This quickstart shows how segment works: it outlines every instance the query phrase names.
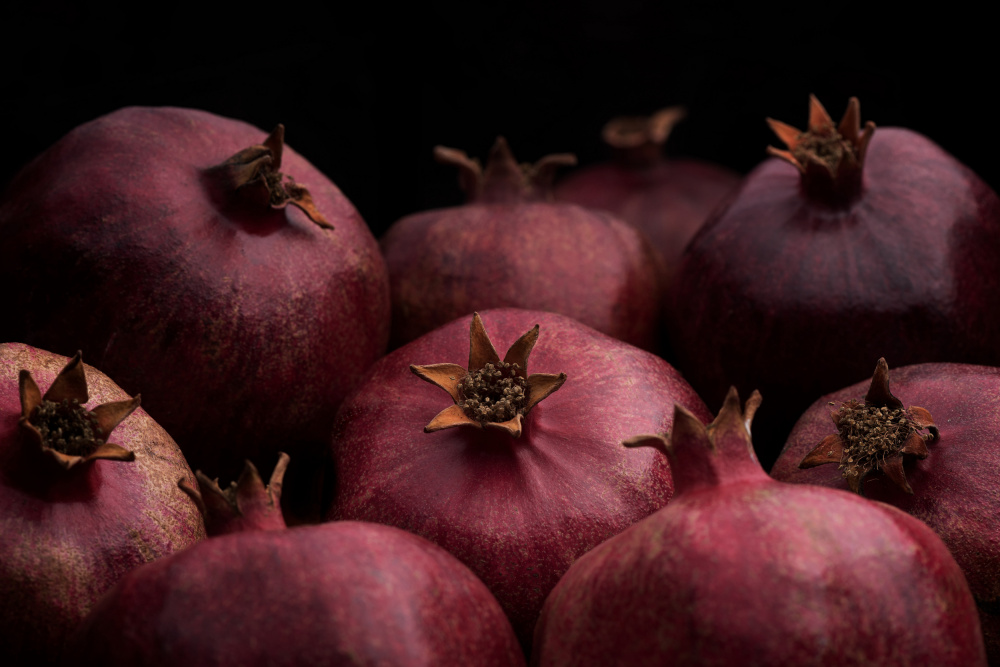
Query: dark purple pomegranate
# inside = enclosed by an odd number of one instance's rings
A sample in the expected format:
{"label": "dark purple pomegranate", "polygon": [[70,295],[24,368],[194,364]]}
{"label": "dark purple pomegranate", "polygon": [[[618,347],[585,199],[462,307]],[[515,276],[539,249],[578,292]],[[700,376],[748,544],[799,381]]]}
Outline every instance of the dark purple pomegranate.
{"label": "dark purple pomegranate", "polygon": [[[1000,427],[1000,368],[946,363],[912,365],[890,371],[882,358],[871,381],[859,383],[818,399],[799,419],[771,473],[778,480],[850,489],[899,508],[927,523],[943,540],[964,572],[980,612],[984,638],[991,662],[1000,664],[1000,449],[995,435]],[[890,378],[893,388],[905,403],[888,390]]]}
{"label": "dark purple pomegranate", "polygon": [[194,479],[175,442],[139,406],[139,397],[131,398],[103,373],[82,363],[79,353],[71,359],[21,344],[0,344],[0,654],[7,665],[53,664],[61,653],[67,639],[103,593],[128,572],[148,562],[187,548],[205,537],[205,529],[195,505],[176,487],[177,478]]}
{"label": "dark purple pomegranate", "polygon": [[71,642],[72,664],[193,666],[304,665],[473,665],[519,667],[525,662],[508,620],[485,585],[451,555],[422,538],[388,526],[355,522],[340,522],[286,529],[281,525],[280,496],[287,456],[282,455],[267,488],[249,461],[238,481],[226,488],[200,474],[198,489],[183,481],[182,486],[198,502],[214,537],[157,565],[136,571],[106,595]]}
{"label": "dark purple pomegranate", "polygon": [[775,407],[757,423],[761,460],[768,468],[779,453],[777,449],[802,411],[819,396],[867,377],[871,360],[884,355],[904,364],[934,361],[1000,364],[1000,312],[994,306],[1000,299],[1000,200],[987,184],[926,137],[903,128],[861,128],[858,101],[853,98],[838,127],[814,97],[806,133],[771,120],[771,126],[788,147],[754,170],[725,208],[716,211],[690,243],[667,301],[671,312],[669,331],[678,366],[710,406],[719,402],[732,382],[744,393],[759,387]]}
{"label": "dark purple pomegranate", "polygon": [[622,665],[801,666],[893,665],[957,667],[987,664],[975,605],[962,572],[940,539],[924,523],[892,507],[844,492],[815,486],[783,484],[768,477],[755,458],[748,428],[760,397],[755,392],[743,414],[734,388],[709,427],[678,405],[670,437],[637,436],[626,445],[656,447],[670,459],[677,492],[668,506],[579,558],[549,595],[536,630],[532,665]]}
{"label": "dark purple pomegranate", "polygon": [[[625,451],[617,444],[634,431],[669,430],[674,402],[685,405],[708,422],[707,408],[677,372],[662,359],[554,313],[499,308],[452,322],[383,357],[338,414],[332,449],[337,474],[336,495],[330,518],[363,520],[394,525],[426,537],[454,554],[487,584],[507,614],[526,649],[545,596],[577,557],[667,503],[673,491],[668,464],[652,451]],[[510,346],[502,361],[490,338]]]}
{"label": "dark purple pomegranate", "polygon": [[401,219],[380,239],[390,276],[393,310],[391,347],[398,346],[477,309],[508,307],[559,312],[609,335],[649,350],[658,345],[660,292],[655,255],[648,242],[635,229],[604,212],[590,211],[572,204],[551,202],[550,186],[556,167],[576,161],[569,155],[550,155],[534,165],[518,165],[502,137],[495,143],[485,169],[461,151],[437,147],[437,160],[456,166],[469,201],[465,205],[419,213]]}
{"label": "dark purple pomegranate", "polygon": [[338,404],[372,362],[384,352],[388,334],[388,279],[376,242],[361,217],[335,185],[284,143],[281,126],[270,136],[248,124],[188,108],[125,108],[76,128],[18,173],[0,202],[0,275],[8,287],[11,307],[22,316],[4,320],[0,335],[64,353],[81,348],[129,392],[142,391],[145,408],[175,437],[193,466],[234,477],[245,458],[268,459],[278,449],[325,441]]}
{"label": "dark purple pomegranate", "polygon": [[675,272],[683,249],[716,206],[735,189],[741,178],[737,173],[721,166],[690,158],[664,158],[663,148],[675,124],[686,116],[683,107],[670,107],[647,117],[621,117],[613,119],[604,126],[602,134],[604,141],[613,151],[613,161],[594,165],[572,172],[557,183],[554,190],[556,199],[610,212],[644,232],[664,263],[665,280],[669,281]]}

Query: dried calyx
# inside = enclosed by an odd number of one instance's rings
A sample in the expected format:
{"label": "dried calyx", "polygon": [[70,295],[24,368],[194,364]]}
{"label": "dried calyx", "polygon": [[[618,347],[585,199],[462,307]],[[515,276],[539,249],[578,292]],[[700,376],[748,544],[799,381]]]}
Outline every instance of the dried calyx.
{"label": "dried calyx", "polygon": [[658,111],[649,117],[633,116],[614,118],[605,125],[602,131],[603,140],[615,151],[615,158],[630,166],[641,167],[650,167],[660,160],[663,147],[674,126],[686,116],[686,110],[678,105]]}
{"label": "dried calyx", "polygon": [[281,209],[291,203],[299,208],[318,226],[329,229],[334,228],[317,209],[308,190],[280,171],[284,142],[284,126],[279,124],[262,144],[251,146],[240,151],[221,164],[211,168],[210,172],[223,180],[226,185],[240,197],[257,206]]}
{"label": "dried calyx", "polygon": [[419,377],[445,390],[454,399],[454,404],[440,412],[423,430],[428,433],[462,425],[502,429],[513,437],[519,437],[522,429],[522,420],[535,405],[561,387],[566,379],[566,374],[527,374],[528,357],[538,337],[539,329],[537,325],[518,339],[510,348],[501,362],[481,320],[477,312],[473,317],[470,332],[470,353],[468,370],[456,364],[445,363],[422,366],[410,365],[411,371]]}
{"label": "dried calyx", "polygon": [[435,159],[440,163],[452,165],[459,169],[459,182],[469,201],[493,203],[552,199],[551,187],[558,167],[576,165],[576,157],[571,154],[555,154],[546,156],[533,164],[518,164],[503,137],[498,137],[490,153],[485,170],[477,159],[469,158],[466,153],[460,150],[438,146],[434,150]]}
{"label": "dried calyx", "polygon": [[290,459],[288,455],[282,452],[266,487],[256,467],[247,459],[239,479],[224,489],[220,487],[218,479],[211,479],[200,470],[196,471],[197,489],[185,479],[178,480],[178,486],[195,502],[205,521],[207,535],[212,536],[245,530],[279,530],[286,527],[280,506],[284,475]]}
{"label": "dried calyx", "polygon": [[21,406],[20,427],[27,438],[64,469],[69,469],[80,463],[101,459],[129,461],[134,460],[134,453],[116,444],[107,442],[107,438],[116,426],[133,412],[140,405],[140,395],[126,400],[102,404],[89,411],[84,405],[90,399],[81,354],[77,353],[60,372],[43,396],[29,371],[21,369],[19,377],[19,390]]}
{"label": "dried calyx", "polygon": [[859,100],[852,97],[839,125],[835,126],[831,118],[814,94],[810,99],[810,114],[807,132],[803,132],[787,124],[768,118],[767,122],[776,135],[787,145],[787,151],[768,146],[768,153],[784,160],[798,168],[802,174],[802,186],[806,194],[828,203],[846,203],[861,193],[863,165],[867,148],[875,129],[875,124],[869,120],[861,130]]}
{"label": "dried calyx", "polygon": [[890,393],[888,381],[888,365],[883,357],[878,362],[870,387],[863,404],[856,400],[847,401],[838,410],[831,413],[831,417],[838,430],[837,434],[828,436],[800,462],[799,468],[809,468],[828,463],[838,463],[852,491],[862,494],[862,483],[869,474],[880,471],[907,493],[913,493],[903,470],[904,455],[922,459],[928,456],[926,441],[936,439],[939,433],[929,412],[924,408],[913,406],[904,409],[903,403]]}

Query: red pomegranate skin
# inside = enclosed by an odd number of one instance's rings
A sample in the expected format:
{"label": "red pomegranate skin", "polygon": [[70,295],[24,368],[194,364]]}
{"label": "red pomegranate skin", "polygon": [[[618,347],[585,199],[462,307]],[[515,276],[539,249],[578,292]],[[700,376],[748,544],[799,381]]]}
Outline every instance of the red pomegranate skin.
{"label": "red pomegranate skin", "polygon": [[499,354],[537,323],[541,329],[528,363],[528,373],[567,373],[565,385],[536,405],[525,417],[520,439],[492,429],[462,427],[424,434],[423,427],[452,400],[446,393],[412,375],[408,364],[455,363],[467,367],[470,317],[461,318],[393,352],[375,364],[357,393],[347,400],[338,414],[331,451],[337,472],[335,501],[329,518],[363,520],[393,525],[423,536],[454,554],[485,582],[508,615],[523,646],[529,650],[534,625],[546,595],[578,556],[666,504],[672,493],[669,465],[652,451],[625,451],[617,443],[637,431],[664,431],[670,428],[673,402],[684,404],[707,421],[711,417],[700,399],[677,372],[662,359],[556,314],[515,309],[498,309],[479,313]]}
{"label": "red pomegranate skin", "polygon": [[[27,451],[17,423],[22,413],[17,383],[20,370],[27,369],[41,388],[47,388],[69,359],[22,344],[0,344],[0,651],[6,664],[54,664],[71,632],[80,624],[102,594],[128,572],[148,562],[189,547],[206,537],[198,508],[177,488],[177,479],[195,480],[174,440],[140,407],[112,431],[108,440],[136,453],[134,462],[96,460],[64,470],[34,450]],[[90,396],[87,407],[131,398],[98,369],[84,365]]]}
{"label": "red pomegranate skin", "polygon": [[771,479],[748,453],[749,437],[734,436],[743,423],[739,416],[722,438],[716,428],[715,455],[689,448],[671,459],[677,493],[668,506],[584,555],[570,569],[548,597],[537,627],[532,665],[590,665],[809,666],[884,665],[939,666],[986,665],[986,661],[974,603],[962,573],[939,538],[925,524],[896,509],[852,494],[813,486],[782,484]]}
{"label": "red pomegranate skin", "polygon": [[758,388],[770,405],[755,425],[761,462],[768,469],[781,450],[765,448],[783,443],[797,418],[819,396],[871,376],[870,361],[884,355],[899,365],[937,361],[1000,364],[1000,318],[994,305],[1000,297],[1000,201],[988,185],[925,136],[902,128],[877,128],[868,146],[860,195],[845,206],[831,206],[803,195],[799,170],[780,159],[768,159],[748,175],[727,206],[716,211],[686,248],[677,279],[668,295],[668,330],[677,365],[710,406],[719,404],[731,383],[745,394]]}
{"label": "red pomegranate skin", "polygon": [[667,281],[676,271],[683,249],[712,212],[738,186],[741,176],[727,168],[699,160],[684,158],[660,159],[651,164],[630,165],[619,160],[590,166],[571,173],[555,186],[556,200],[574,203],[589,208],[607,211],[643,231],[663,261]]}
{"label": "red pomegranate skin", "polygon": [[268,133],[242,122],[191,109],[127,107],[78,127],[25,167],[12,181],[0,205],[0,274],[10,289],[9,305],[22,316],[5,320],[0,335],[66,354],[82,349],[129,393],[142,393],[144,407],[174,436],[192,465],[213,475],[236,476],[246,458],[271,461],[278,447],[292,449],[304,442],[325,442],[336,407],[370,364],[384,352],[388,334],[388,280],[376,241],[353,206],[329,179],[286,145],[280,170],[310,190],[315,206],[335,228],[322,229],[297,208],[251,210],[204,173],[244,148],[262,143]]}
{"label": "red pomegranate skin", "polygon": [[392,298],[392,330],[390,347],[395,348],[461,316],[489,308],[515,308],[550,311],[569,316],[590,327],[644,349],[654,350],[659,344],[661,295],[656,256],[648,241],[631,226],[605,212],[591,211],[573,204],[550,202],[536,190],[504,189],[499,193],[486,187],[486,192],[474,197],[465,205],[417,213],[398,220],[379,241],[389,270]]}
{"label": "red pomegranate skin", "polygon": [[72,642],[73,654],[88,664],[170,666],[391,665],[477,665],[502,667],[524,665],[524,656],[501,609],[482,583],[450,554],[423,539],[392,527],[356,522],[339,522],[274,531],[239,532],[212,538],[188,550],[134,572],[105,597]]}
{"label": "red pomegranate skin", "polygon": [[[890,369],[890,389],[906,406],[915,405],[929,410],[940,432],[940,438],[928,442],[929,456],[923,460],[904,458],[905,475],[914,493],[908,495],[880,474],[872,474],[862,485],[865,496],[894,506],[924,521],[941,537],[964,572],[979,609],[983,633],[991,663],[1000,664],[1000,481],[1000,451],[997,447],[1000,410],[1000,368],[961,364],[933,363]],[[829,414],[849,398],[862,399],[869,387],[867,380],[820,398],[800,417],[770,474],[776,479],[788,482],[810,484],[847,490],[849,486],[835,463],[801,471],[798,466],[802,459],[827,436],[837,433]]]}

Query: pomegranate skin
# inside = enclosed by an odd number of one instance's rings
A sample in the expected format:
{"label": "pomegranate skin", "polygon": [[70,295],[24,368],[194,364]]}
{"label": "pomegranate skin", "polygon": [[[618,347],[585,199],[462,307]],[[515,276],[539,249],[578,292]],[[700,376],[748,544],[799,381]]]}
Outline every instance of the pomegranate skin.
{"label": "pomegranate skin", "polygon": [[656,254],[645,237],[628,224],[604,212],[588,210],[572,204],[551,202],[551,179],[555,166],[576,161],[569,155],[547,156],[533,166],[518,165],[501,137],[494,146],[485,169],[455,150],[439,149],[438,158],[457,166],[470,201],[464,205],[418,213],[398,220],[379,241],[388,267],[392,298],[392,332],[389,347],[397,347],[457,318],[485,308],[517,308],[558,312],[606,334],[650,351],[659,347],[662,291]]}
{"label": "pomegranate skin", "polygon": [[0,228],[6,241],[0,249],[0,274],[11,288],[10,306],[21,316],[5,319],[0,338],[15,339],[67,354],[80,349],[131,393],[142,392],[144,406],[178,441],[192,465],[217,475],[236,476],[245,458],[271,460],[277,448],[325,442],[336,407],[372,362],[384,352],[388,334],[388,277],[375,240],[354,207],[330,181],[287,145],[279,169],[310,190],[315,206],[335,228],[323,230],[296,207],[253,209],[214,181],[206,171],[249,146],[261,144],[267,134],[249,124],[189,108],[125,108],[76,128],[21,171],[8,188],[0,206]]}
{"label": "pomegranate skin", "polygon": [[[82,621],[102,594],[125,574],[143,564],[191,546],[205,537],[204,525],[196,507],[177,487],[177,479],[195,480],[175,442],[140,407],[112,431],[109,440],[135,453],[134,462],[96,460],[65,470],[25,446],[18,424],[21,413],[18,385],[18,372],[26,368],[41,387],[48,387],[69,359],[19,343],[0,344],[0,652],[8,664],[55,664],[69,635]],[[128,395],[98,369],[84,365],[91,400],[87,406],[129,399]]]}
{"label": "pomegranate skin", "polygon": [[669,429],[674,401],[685,405],[708,421],[708,410],[679,374],[662,359],[556,314],[515,309],[497,309],[479,313],[497,350],[503,350],[536,324],[541,328],[527,367],[530,373],[567,373],[566,384],[532,408],[517,439],[497,430],[459,427],[428,434],[422,428],[452,400],[439,389],[422,382],[409,371],[409,363],[456,363],[465,367],[469,351],[469,317],[460,318],[395,351],[376,363],[357,393],[347,400],[338,414],[331,451],[337,472],[335,501],[329,517],[387,523],[421,535],[452,552],[487,584],[509,617],[523,646],[529,650],[534,625],[546,595],[576,557],[666,504],[673,492],[668,464],[652,452],[627,452],[616,444],[633,432]]}
{"label": "pomegranate skin", "polygon": [[506,617],[482,583],[448,553],[417,536],[386,526],[353,522],[342,522],[274,531],[239,532],[212,538],[193,548],[134,572],[105,597],[72,642],[73,654],[90,665],[234,665],[478,665],[502,667],[524,665],[524,659]]}
{"label": "pomegranate skin", "polygon": [[[1000,299],[1000,201],[987,184],[926,137],[902,128],[877,128],[868,146],[860,195],[844,205],[831,205],[804,195],[799,170],[780,159],[769,159],[749,174],[727,206],[716,211],[686,248],[677,279],[667,297],[668,329],[677,365],[710,406],[719,403],[731,383],[744,393],[759,387],[771,407],[755,426],[761,445],[783,443],[795,420],[816,397],[871,376],[870,361],[884,355],[901,365],[937,361],[1000,364],[995,342],[1000,334],[1000,319],[994,306]],[[759,448],[762,463],[768,468],[780,451]]]}
{"label": "pomegranate skin", "polygon": [[[551,593],[537,625],[532,665],[844,666],[849,665],[986,665],[986,660],[974,604],[963,575],[939,538],[926,525],[897,509],[847,493],[818,487],[782,484],[770,479],[733,437],[722,443],[717,436],[718,455],[711,461],[689,451],[672,459],[676,496],[665,508],[579,558]],[[742,428],[742,417],[728,426]]]}
{"label": "pomegranate skin", "polygon": [[[862,483],[865,496],[894,506],[924,521],[940,536],[964,572],[979,610],[985,643],[991,662],[1000,664],[1000,502],[997,487],[1000,476],[1000,450],[996,446],[1000,424],[1000,369],[982,366],[942,363],[913,365],[889,370],[891,389],[905,404],[923,407],[932,413],[941,437],[928,443],[929,456],[924,460],[905,460],[905,475],[914,493],[907,494],[878,473]],[[862,382],[820,398],[800,417],[771,473],[776,480],[845,489],[849,487],[836,464],[801,470],[797,467],[804,457],[827,436],[837,432],[830,419],[830,411],[848,399],[863,397],[869,382]]]}
{"label": "pomegranate skin", "polygon": [[699,160],[675,158],[661,159],[650,165],[629,166],[616,161],[594,165],[570,174],[555,186],[556,200],[574,203],[588,208],[604,210],[638,228],[645,234],[663,261],[666,285],[676,271],[683,249],[712,212],[739,184],[741,177],[729,169]]}

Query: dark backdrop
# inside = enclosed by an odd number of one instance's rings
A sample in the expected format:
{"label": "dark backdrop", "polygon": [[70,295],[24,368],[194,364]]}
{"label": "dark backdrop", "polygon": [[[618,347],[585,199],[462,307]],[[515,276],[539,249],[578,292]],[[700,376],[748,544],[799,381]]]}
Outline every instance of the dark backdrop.
{"label": "dark backdrop", "polygon": [[284,122],[289,143],[330,176],[357,206],[378,236],[397,218],[422,209],[461,202],[454,172],[432,161],[431,150],[438,142],[483,157],[498,134],[506,135],[519,161],[533,161],[549,152],[576,152],[583,165],[605,158],[598,131],[613,114],[646,114],[669,104],[687,104],[690,114],[668,143],[668,153],[702,157],[746,172],[762,159],[771,137],[763,119],[768,115],[801,127],[806,122],[808,93],[816,93],[838,119],[850,95],[860,96],[863,120],[913,128],[933,138],[996,187],[999,175],[993,157],[994,38],[986,19],[961,12],[961,6],[939,5],[932,16],[897,15],[869,8],[862,13],[833,5],[735,9],[703,2],[683,5],[639,0],[541,2],[528,9],[509,3],[495,7],[434,3],[401,14],[388,8],[361,13],[335,4],[324,10],[294,3],[274,3],[266,10],[240,6],[208,15],[205,8],[161,3],[122,11],[93,3],[50,3],[3,10],[4,93],[0,113],[6,133],[0,164],[0,182],[76,125],[128,104],[192,106],[248,121],[266,129]]}

